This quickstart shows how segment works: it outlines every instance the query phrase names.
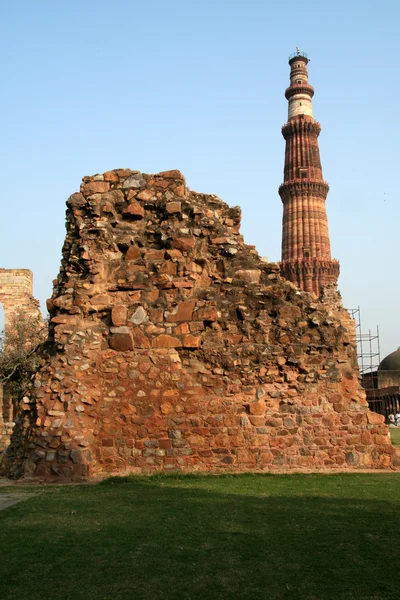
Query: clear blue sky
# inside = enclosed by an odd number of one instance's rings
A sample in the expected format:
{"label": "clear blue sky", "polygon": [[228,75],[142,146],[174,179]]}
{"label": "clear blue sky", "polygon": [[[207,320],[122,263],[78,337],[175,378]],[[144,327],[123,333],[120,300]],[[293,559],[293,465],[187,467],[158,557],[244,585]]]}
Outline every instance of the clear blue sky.
{"label": "clear blue sky", "polygon": [[308,1],[230,0],[110,1],[0,0],[0,43],[2,70],[0,163],[2,170],[2,209],[0,244],[0,267],[30,269],[34,272],[34,293],[44,307],[59,268],[64,232],[65,200],[78,189],[82,177],[122,166],[150,173],[178,167],[185,175],[190,189],[218,195],[229,204],[242,206],[244,239],[270,260],[280,260],[281,203],[277,190],[283,176],[284,143],[280,130],[288,115],[284,93],[289,81],[288,55],[298,46],[310,55],[309,79],[315,90],[314,117],[322,123],[320,146],[324,175],[330,186],[327,205],[333,255],[341,261],[340,287],[345,307],[361,306],[363,330],[380,328],[381,358],[400,345],[398,241],[400,221],[397,176],[399,169],[399,41],[400,3],[395,0]]}

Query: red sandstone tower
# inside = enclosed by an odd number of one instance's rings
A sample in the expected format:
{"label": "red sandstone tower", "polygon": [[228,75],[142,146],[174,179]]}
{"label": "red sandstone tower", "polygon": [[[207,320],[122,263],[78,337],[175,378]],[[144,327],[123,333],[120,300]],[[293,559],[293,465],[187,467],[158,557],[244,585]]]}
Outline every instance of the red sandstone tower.
{"label": "red sandstone tower", "polygon": [[318,145],[318,138],[321,128],[319,123],[314,120],[312,108],[313,87],[309,85],[307,67],[309,60],[306,54],[297,49],[297,52],[289,57],[290,72],[290,85],[285,92],[288,103],[288,121],[282,128],[282,133],[286,142],[284,174],[284,182],[278,190],[283,203],[283,224],[281,274],[302,289],[320,295],[323,285],[337,281],[339,274],[339,261],[331,259],[329,235],[325,203],[329,187],[323,178]]}

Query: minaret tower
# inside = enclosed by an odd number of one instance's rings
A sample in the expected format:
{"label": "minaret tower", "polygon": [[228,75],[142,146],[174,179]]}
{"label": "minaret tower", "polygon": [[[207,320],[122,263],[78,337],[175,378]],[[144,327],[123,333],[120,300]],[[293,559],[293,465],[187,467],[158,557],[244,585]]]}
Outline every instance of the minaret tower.
{"label": "minaret tower", "polygon": [[325,203],[329,187],[323,178],[318,145],[318,138],[321,128],[319,123],[314,120],[312,108],[313,87],[309,85],[307,67],[309,59],[298,47],[296,52],[289,57],[290,72],[290,85],[285,92],[288,103],[288,121],[282,128],[282,133],[286,143],[284,173],[284,183],[278,188],[283,205],[283,225],[281,271],[283,276],[305,291],[314,292],[319,296],[324,285],[337,281],[339,274],[339,261],[331,259],[329,235]]}

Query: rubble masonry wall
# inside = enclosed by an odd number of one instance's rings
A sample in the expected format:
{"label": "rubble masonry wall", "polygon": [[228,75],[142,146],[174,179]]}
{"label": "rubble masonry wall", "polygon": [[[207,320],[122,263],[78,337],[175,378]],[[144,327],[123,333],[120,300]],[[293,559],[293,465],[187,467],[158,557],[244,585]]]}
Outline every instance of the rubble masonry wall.
{"label": "rubble masonry wall", "polygon": [[231,208],[215,196],[190,192],[179,170],[150,175],[124,169],[84,178],[80,192],[73,194],[67,202],[67,231],[61,268],[49,306],[51,321],[47,352],[37,373],[31,395],[22,405],[24,418],[17,424],[4,465],[8,475],[67,481],[113,473],[168,471],[271,471],[279,469],[388,468],[399,464],[382,417],[369,411],[364,392],[360,386],[351,320],[337,299],[322,301],[312,294],[301,291],[280,276],[278,264],[263,263],[253,246],[246,245],[240,233],[240,208]]}

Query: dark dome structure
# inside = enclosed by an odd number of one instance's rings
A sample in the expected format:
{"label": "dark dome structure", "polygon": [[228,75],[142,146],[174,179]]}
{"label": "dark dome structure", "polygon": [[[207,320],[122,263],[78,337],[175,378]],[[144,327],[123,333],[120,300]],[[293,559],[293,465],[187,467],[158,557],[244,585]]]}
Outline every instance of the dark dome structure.
{"label": "dark dome structure", "polygon": [[379,366],[379,370],[386,371],[400,371],[400,346],[397,350],[391,353],[382,360]]}

